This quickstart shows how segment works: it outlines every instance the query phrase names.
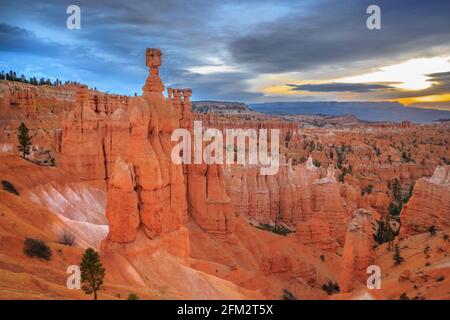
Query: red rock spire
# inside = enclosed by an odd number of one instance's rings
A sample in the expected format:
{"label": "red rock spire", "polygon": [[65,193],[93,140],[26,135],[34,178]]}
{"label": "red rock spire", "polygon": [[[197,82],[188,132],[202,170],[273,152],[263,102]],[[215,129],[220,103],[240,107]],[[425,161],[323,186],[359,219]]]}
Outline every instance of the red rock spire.
{"label": "red rock spire", "polygon": [[164,86],[159,76],[159,67],[162,62],[162,50],[155,48],[146,48],[146,64],[149,68],[149,75],[143,88],[144,93],[156,93],[161,94],[164,90]]}

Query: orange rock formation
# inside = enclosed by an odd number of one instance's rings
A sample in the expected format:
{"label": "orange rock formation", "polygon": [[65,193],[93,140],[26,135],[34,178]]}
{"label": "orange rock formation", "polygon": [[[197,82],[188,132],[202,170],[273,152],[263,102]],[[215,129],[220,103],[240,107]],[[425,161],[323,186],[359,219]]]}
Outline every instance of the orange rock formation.
{"label": "orange rock formation", "polygon": [[[78,263],[84,247],[91,246],[99,250],[107,272],[106,289],[101,298],[116,298],[134,291],[144,298],[261,298],[280,299],[286,290],[300,299],[323,299],[328,297],[322,286],[330,280],[339,282],[342,293],[331,298],[398,298],[403,290],[412,296],[410,282],[419,283],[426,273],[427,280],[442,274],[448,277],[431,289],[423,289],[429,297],[448,298],[443,288],[448,287],[449,264],[445,255],[450,221],[448,148],[450,133],[447,124],[352,124],[346,128],[306,127],[296,118],[270,116],[253,113],[231,114],[192,113],[190,89],[167,88],[167,98],[158,72],[162,62],[162,52],[157,49],[146,49],[146,64],[149,69],[142,96],[128,97],[102,93],[82,85],[40,86],[0,81],[0,178],[16,186],[19,196],[0,188],[0,297],[37,298],[84,298],[82,294],[72,292],[65,287],[65,267]],[[262,176],[259,165],[175,164],[170,159],[173,144],[170,134],[177,128],[192,129],[194,119],[203,121],[203,128],[280,129],[280,168],[276,175]],[[395,267],[385,245],[374,243],[373,234],[382,218],[401,224],[400,235],[396,239],[406,254],[417,256],[423,245],[431,246],[431,252],[424,261],[417,258]],[[23,256],[22,244],[25,237],[41,238],[61,254],[49,263]],[[34,149],[28,161],[17,158],[15,130],[23,120],[34,134]],[[364,286],[368,264],[379,264],[383,271],[383,289],[376,293],[368,292]],[[389,206],[399,194],[404,199],[413,185],[413,195],[404,206],[399,218],[388,216]],[[68,230],[76,236],[75,247],[68,247],[58,243],[63,230]],[[55,160],[55,168],[36,161],[43,154],[50,154]],[[439,233],[432,239],[425,234],[434,225]],[[407,268],[420,271],[409,275],[403,274]],[[15,290],[15,283],[21,283],[20,291]],[[287,231],[280,235],[277,228]]]}

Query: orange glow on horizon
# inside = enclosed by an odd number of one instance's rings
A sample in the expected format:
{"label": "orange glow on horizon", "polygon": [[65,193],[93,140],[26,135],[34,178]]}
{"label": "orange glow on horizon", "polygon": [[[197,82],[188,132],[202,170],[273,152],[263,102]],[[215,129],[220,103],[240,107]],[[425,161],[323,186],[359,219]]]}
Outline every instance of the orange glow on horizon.
{"label": "orange glow on horizon", "polygon": [[415,103],[432,102],[449,102],[450,105],[450,93],[447,94],[437,95],[422,96],[405,98],[397,99],[393,99],[390,101],[396,101],[405,105],[410,105]]}

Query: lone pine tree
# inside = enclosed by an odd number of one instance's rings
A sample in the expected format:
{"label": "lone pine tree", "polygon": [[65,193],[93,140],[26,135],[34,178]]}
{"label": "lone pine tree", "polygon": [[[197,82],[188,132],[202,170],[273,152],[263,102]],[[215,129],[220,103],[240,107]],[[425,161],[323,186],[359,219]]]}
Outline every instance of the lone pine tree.
{"label": "lone pine tree", "polygon": [[94,300],[97,300],[97,291],[100,290],[103,284],[103,280],[105,275],[105,269],[102,264],[100,260],[99,254],[92,248],[88,248],[84,253],[80,264],[81,278],[82,288],[86,294],[94,293]]}
{"label": "lone pine tree", "polygon": [[29,130],[23,122],[22,122],[19,127],[17,131],[17,136],[19,143],[19,144],[18,148],[21,154],[22,158],[26,159],[26,156],[30,153],[31,145],[32,145],[31,140],[32,139],[29,134]]}

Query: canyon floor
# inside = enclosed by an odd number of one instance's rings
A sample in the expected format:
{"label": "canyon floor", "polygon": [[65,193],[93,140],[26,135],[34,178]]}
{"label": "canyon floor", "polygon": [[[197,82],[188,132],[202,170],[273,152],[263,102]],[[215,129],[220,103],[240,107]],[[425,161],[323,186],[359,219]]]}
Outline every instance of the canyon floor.
{"label": "canyon floor", "polygon": [[[161,63],[161,51],[148,48],[146,61],[150,71],[141,96],[130,97],[103,93],[78,84],[40,86],[0,80],[0,299],[92,299],[91,295],[67,287],[67,267],[79,264],[84,250],[89,247],[96,249],[106,270],[104,288],[99,293],[99,299],[126,299],[131,292],[145,299],[450,299],[450,151],[450,123],[444,121],[430,124],[362,122],[351,116],[274,116],[259,114],[240,104],[205,102],[196,105],[190,101],[191,90],[168,88],[167,93],[157,71]],[[280,167],[275,175],[262,175],[258,164],[178,164],[171,162],[172,133],[177,127],[192,131],[194,120],[202,121],[204,128],[276,129],[280,132]],[[53,254],[49,260],[26,256],[23,249],[26,238],[44,240]],[[19,156],[16,131],[22,121],[31,131],[33,147],[26,160]],[[369,289],[367,283],[369,266],[375,266],[380,273],[379,288]],[[73,243],[63,240],[68,233],[74,239]]]}

